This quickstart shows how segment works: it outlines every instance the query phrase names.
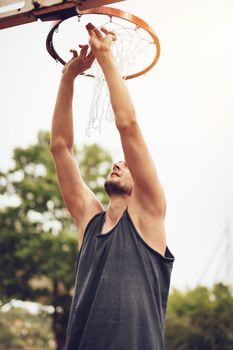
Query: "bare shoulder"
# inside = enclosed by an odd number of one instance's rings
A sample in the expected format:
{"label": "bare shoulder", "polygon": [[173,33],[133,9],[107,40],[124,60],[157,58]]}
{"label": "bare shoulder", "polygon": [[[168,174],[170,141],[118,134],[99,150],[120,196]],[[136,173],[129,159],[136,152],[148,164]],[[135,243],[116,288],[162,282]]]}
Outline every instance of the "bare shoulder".
{"label": "bare shoulder", "polygon": [[135,198],[133,193],[129,203],[128,212],[135,227],[139,234],[148,245],[159,253],[164,256],[165,255],[166,247],[165,222],[165,212],[159,212],[155,210],[151,210],[150,206],[144,206]]}

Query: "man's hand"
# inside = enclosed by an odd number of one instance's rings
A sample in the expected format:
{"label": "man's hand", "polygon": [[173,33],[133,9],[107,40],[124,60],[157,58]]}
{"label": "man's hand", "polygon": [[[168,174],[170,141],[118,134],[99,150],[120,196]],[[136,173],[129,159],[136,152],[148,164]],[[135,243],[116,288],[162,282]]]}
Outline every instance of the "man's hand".
{"label": "man's hand", "polygon": [[85,71],[91,67],[95,59],[95,57],[92,50],[87,54],[88,50],[88,45],[80,45],[78,46],[82,49],[81,50],[79,54],[78,53],[75,49],[71,49],[70,52],[72,52],[73,56],[71,60],[67,62],[63,69],[63,73],[67,74],[73,79],[77,76]]}
{"label": "man's hand", "polygon": [[114,32],[110,31],[103,27],[102,27],[100,31],[99,29],[95,28],[93,24],[89,23],[86,27],[90,36],[90,40],[89,41],[91,49],[97,59],[101,56],[102,53],[110,52],[113,41],[116,41],[116,35]]}

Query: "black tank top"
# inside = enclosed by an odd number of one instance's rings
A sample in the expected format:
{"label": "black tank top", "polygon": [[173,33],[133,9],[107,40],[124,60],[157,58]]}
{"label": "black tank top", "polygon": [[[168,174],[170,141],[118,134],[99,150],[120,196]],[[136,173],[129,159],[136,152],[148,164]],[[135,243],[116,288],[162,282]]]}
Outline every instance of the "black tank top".
{"label": "black tank top", "polygon": [[164,324],[171,273],[174,258],[167,247],[164,257],[149,246],[138,233],[126,209],[124,214],[116,225],[107,234],[101,234],[105,215],[105,211],[94,216],[89,223],[85,232],[83,243],[78,257],[75,287],[67,331],[66,350],[164,350]]}

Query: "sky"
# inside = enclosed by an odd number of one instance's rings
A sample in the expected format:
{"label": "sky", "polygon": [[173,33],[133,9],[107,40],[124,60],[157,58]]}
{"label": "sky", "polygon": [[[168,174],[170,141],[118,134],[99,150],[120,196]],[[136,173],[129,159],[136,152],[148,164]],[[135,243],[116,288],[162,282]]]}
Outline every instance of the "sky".
{"label": "sky", "polygon": [[[232,135],[233,123],[233,20],[233,0],[147,0],[139,2],[135,0],[128,0],[113,6],[132,13],[143,19],[153,27],[159,38],[161,47],[161,54],[158,62],[154,68],[144,76],[134,79],[127,84],[136,108],[137,116],[147,143],[156,165],[158,173],[166,195],[167,203],[166,230],[168,246],[176,258],[171,281],[171,286],[184,289],[194,287],[199,283],[209,285],[220,280],[233,284],[233,269],[231,256],[233,252],[233,139]],[[36,137],[39,130],[49,130],[57,91],[61,75],[62,65],[56,64],[46,51],[45,42],[51,23],[37,22],[0,31],[1,54],[0,59],[0,170],[5,170],[12,166],[12,151],[16,146],[25,147],[36,142]],[[89,138],[84,131],[88,120],[92,88],[86,78],[81,77],[76,80],[74,104],[75,140],[78,147],[95,142],[109,150],[116,161],[122,158],[120,141],[114,123],[105,122],[101,133],[94,131]],[[5,199],[0,197],[0,205],[4,205]]]}

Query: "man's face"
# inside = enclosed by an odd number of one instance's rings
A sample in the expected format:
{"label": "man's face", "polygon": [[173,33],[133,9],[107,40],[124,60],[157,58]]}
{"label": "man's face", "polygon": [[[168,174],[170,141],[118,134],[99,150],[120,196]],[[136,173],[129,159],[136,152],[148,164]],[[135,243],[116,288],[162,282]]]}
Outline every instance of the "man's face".
{"label": "man's face", "polygon": [[105,182],[105,189],[108,195],[110,196],[115,194],[122,195],[131,195],[133,187],[133,180],[131,174],[125,161],[120,161],[118,162],[113,164],[112,169]]}

